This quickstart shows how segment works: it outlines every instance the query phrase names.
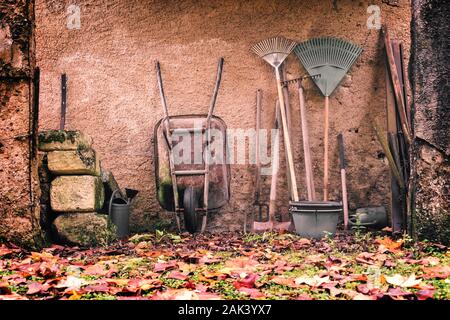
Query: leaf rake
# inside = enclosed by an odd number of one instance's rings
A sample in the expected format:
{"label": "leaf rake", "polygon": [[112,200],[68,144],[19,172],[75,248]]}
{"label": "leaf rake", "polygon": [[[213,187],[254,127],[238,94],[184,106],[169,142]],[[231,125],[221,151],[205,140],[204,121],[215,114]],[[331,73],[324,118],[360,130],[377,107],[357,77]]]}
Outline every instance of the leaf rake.
{"label": "leaf rake", "polygon": [[321,92],[325,97],[325,119],[324,142],[324,183],[323,187],[324,201],[328,201],[328,185],[329,187],[328,164],[329,108],[329,97],[338,86],[346,74],[362,52],[362,48],[354,44],[341,39],[329,37],[311,39],[297,45],[294,51],[302,64],[311,76],[320,74],[320,77],[314,77],[313,80]]}
{"label": "leaf rake", "polygon": [[291,187],[291,198],[295,201],[299,200],[295,174],[293,157],[292,152],[291,141],[287,123],[285,103],[281,83],[280,67],[285,60],[298,44],[296,42],[282,37],[274,37],[272,38],[266,39],[252,46],[251,50],[256,54],[262,58],[273,67],[275,68],[279,102],[280,106],[284,142],[287,153],[287,159],[290,175]]}

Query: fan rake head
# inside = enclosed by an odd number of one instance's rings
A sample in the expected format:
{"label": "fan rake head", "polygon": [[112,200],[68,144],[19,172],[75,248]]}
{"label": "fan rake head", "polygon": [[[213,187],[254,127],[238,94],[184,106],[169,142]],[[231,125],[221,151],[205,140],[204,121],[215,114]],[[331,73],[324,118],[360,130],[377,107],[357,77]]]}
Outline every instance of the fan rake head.
{"label": "fan rake head", "polygon": [[255,53],[261,57],[267,62],[274,67],[277,68],[282,64],[287,57],[294,49],[297,44],[295,41],[290,40],[283,37],[275,37],[266,39],[252,46],[251,50]]}
{"label": "fan rake head", "polygon": [[362,52],[362,48],[354,44],[341,39],[329,37],[311,39],[299,44],[295,47],[295,52],[303,65],[310,75],[320,74],[322,77],[313,79],[316,84],[322,92],[324,96],[330,96],[342,80],[345,75]]}

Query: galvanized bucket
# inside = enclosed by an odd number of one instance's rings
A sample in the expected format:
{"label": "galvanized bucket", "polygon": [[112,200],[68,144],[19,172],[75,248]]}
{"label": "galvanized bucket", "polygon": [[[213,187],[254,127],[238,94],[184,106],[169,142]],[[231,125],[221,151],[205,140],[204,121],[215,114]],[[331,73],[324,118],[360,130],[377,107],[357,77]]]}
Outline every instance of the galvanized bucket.
{"label": "galvanized bucket", "polygon": [[298,202],[291,202],[290,211],[292,215],[297,235],[298,234],[303,237],[308,238],[320,239],[327,235],[335,235],[340,216],[342,213],[342,202],[320,202],[300,201]]}

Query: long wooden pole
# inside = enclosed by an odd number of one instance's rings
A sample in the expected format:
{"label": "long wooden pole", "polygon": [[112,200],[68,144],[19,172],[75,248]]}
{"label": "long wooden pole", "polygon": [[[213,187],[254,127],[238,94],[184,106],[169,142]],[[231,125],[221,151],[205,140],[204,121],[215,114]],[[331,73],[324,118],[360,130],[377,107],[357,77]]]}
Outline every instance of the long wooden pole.
{"label": "long wooden pole", "polygon": [[[272,176],[270,192],[269,213],[269,217],[270,229],[272,229],[275,222],[276,203],[277,197],[277,188],[279,168],[279,131],[276,132],[275,141],[273,146],[272,157]],[[279,103],[277,100],[276,107],[276,125],[275,129],[279,130],[279,116],[280,110]]]}
{"label": "long wooden pole", "polygon": [[283,132],[284,141],[287,152],[288,167],[290,172],[291,190],[291,197],[293,201],[299,201],[295,171],[293,157],[292,152],[291,141],[288,127],[287,122],[286,109],[282,106],[285,106],[284,96],[281,84],[281,79],[279,67],[275,68],[277,84],[278,94],[280,107]]}
{"label": "long wooden pole", "polygon": [[315,189],[313,175],[311,156],[310,145],[309,141],[308,126],[306,116],[306,108],[305,103],[304,90],[300,80],[298,83],[299,100],[300,108],[300,113],[302,133],[303,146],[305,166],[305,175],[307,187],[308,197],[308,201],[315,201],[316,199]]}
{"label": "long wooden pole", "polygon": [[323,195],[324,201],[328,201],[329,176],[329,164],[328,160],[329,146],[329,98],[327,95],[325,98],[325,112],[324,119],[325,123],[324,134],[324,170],[323,191]]}
{"label": "long wooden pole", "polygon": [[60,126],[60,130],[65,130],[66,115],[67,109],[67,75],[62,73],[61,78],[61,107]]}
{"label": "long wooden pole", "polygon": [[[282,89],[283,90],[286,112],[287,122],[289,133],[292,135],[291,115],[290,104],[288,86],[283,84]],[[286,70],[286,69],[283,63],[280,67],[281,75],[281,79],[283,82],[287,79]],[[292,189],[291,183],[290,170],[287,170],[288,188],[289,193],[292,193],[291,189]],[[285,154],[286,162],[288,157],[287,153],[287,149],[285,147]]]}
{"label": "long wooden pole", "polygon": [[396,66],[395,61],[394,55],[392,47],[392,43],[390,39],[389,34],[386,28],[383,29],[384,35],[385,45],[387,58],[388,62],[388,66],[390,73],[396,100],[396,105],[398,113],[400,117],[402,129],[408,143],[410,146],[412,143],[412,138],[410,128],[408,124],[408,119],[407,119],[405,103],[403,96],[403,91],[401,87],[400,81]]}
{"label": "long wooden pole", "polygon": [[342,198],[344,214],[344,226],[347,231],[348,228],[349,215],[348,200],[347,187],[346,176],[346,172],[345,153],[343,135],[339,133],[338,138],[339,152],[340,166],[341,172],[342,194]]}

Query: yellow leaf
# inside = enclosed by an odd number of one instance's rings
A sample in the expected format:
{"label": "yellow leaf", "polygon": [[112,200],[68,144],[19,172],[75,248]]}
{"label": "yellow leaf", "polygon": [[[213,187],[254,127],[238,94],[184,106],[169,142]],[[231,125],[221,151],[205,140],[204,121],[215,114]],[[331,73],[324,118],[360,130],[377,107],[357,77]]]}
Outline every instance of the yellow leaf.
{"label": "yellow leaf", "polygon": [[73,292],[72,290],[72,294],[69,298],[69,300],[80,300],[81,296],[82,295],[80,295],[74,290]]}

